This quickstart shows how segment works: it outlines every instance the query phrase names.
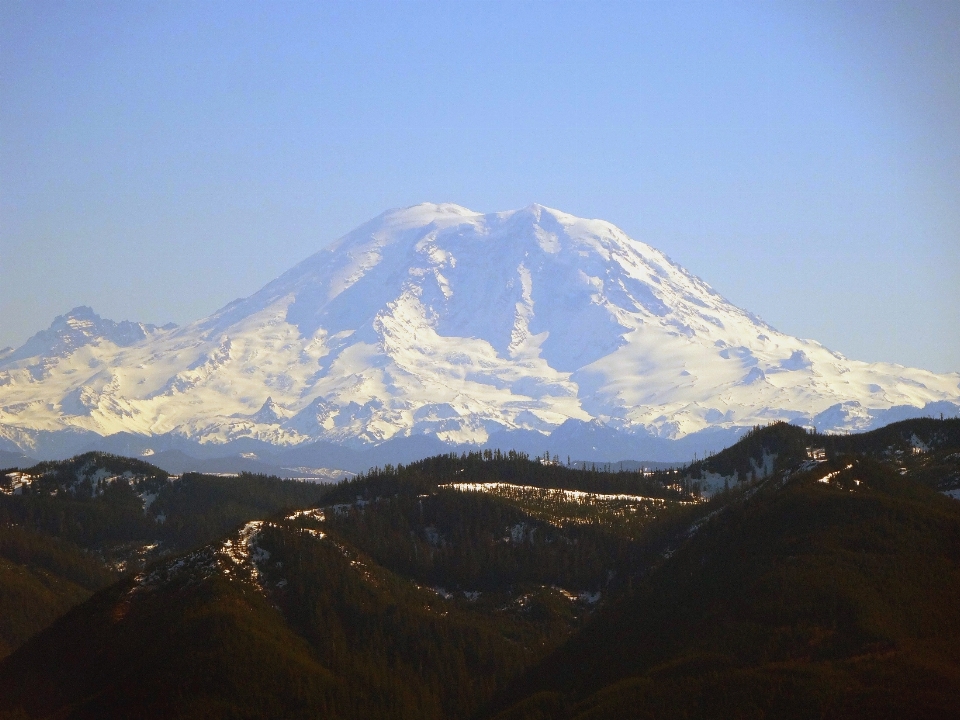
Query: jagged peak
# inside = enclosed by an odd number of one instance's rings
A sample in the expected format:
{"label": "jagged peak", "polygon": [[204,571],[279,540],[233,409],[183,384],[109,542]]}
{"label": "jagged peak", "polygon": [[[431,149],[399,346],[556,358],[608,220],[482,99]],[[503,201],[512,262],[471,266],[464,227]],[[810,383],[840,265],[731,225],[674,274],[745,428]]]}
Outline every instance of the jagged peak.
{"label": "jagged peak", "polygon": [[125,320],[118,322],[103,318],[89,306],[81,305],[54,319],[48,328],[37,333],[27,340],[20,348],[8,353],[0,353],[0,362],[7,364],[35,357],[65,357],[81,347],[106,340],[120,347],[130,346],[142,341],[149,335],[159,330],[169,330],[176,327],[173,323],[159,328],[153,325]]}

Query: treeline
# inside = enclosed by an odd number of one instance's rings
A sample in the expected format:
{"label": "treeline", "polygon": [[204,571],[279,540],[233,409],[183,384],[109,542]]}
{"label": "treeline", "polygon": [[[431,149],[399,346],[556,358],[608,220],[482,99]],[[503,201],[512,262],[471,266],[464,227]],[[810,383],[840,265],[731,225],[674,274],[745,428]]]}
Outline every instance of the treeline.
{"label": "treeline", "polygon": [[669,470],[608,472],[592,467],[588,469],[567,467],[545,457],[532,461],[527,454],[515,451],[484,450],[469,453],[441,455],[405,465],[376,468],[338,485],[327,499],[331,502],[353,502],[358,496],[367,499],[390,496],[400,493],[419,494],[432,492],[440,485],[455,483],[486,483],[497,482],[609,494],[631,494],[682,500],[685,496],[684,488],[674,486],[681,480],[679,475]]}

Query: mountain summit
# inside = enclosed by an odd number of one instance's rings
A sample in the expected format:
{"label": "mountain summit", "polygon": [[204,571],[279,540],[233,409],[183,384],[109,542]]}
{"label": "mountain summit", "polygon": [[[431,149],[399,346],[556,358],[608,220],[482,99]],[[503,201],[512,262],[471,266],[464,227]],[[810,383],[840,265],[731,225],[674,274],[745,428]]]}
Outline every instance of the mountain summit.
{"label": "mountain summit", "polygon": [[[79,306],[65,314],[56,318],[48,329],[35,334],[19,349],[0,356],[0,363],[10,364],[22,359],[41,358],[67,357],[81,347],[105,340],[119,347],[130,346],[142,341],[159,329],[155,326],[127,321],[116,322],[102,318],[88,306]],[[169,330],[176,326],[169,325],[162,328]]]}
{"label": "mountain summit", "polygon": [[960,374],[935,374],[891,364],[853,362],[813,341],[786,336],[729,302],[656,249],[634,240],[609,222],[582,219],[541,205],[484,215],[453,204],[425,204],[384,213],[310,257],[258,291],[189,326],[159,329],[131,324],[128,332],[101,333],[95,343],[44,343],[61,321],[0,360],[0,436],[24,438],[32,432],[80,429],[103,435],[125,432],[149,436],[172,433],[210,444],[250,437],[280,446],[321,440],[350,445],[374,444],[408,436],[432,436],[450,444],[481,444],[508,432],[545,437],[561,426],[605,430],[623,435],[675,439],[713,428],[738,429],[782,419],[830,430],[854,430],[917,413],[934,403],[955,415],[960,397]]}

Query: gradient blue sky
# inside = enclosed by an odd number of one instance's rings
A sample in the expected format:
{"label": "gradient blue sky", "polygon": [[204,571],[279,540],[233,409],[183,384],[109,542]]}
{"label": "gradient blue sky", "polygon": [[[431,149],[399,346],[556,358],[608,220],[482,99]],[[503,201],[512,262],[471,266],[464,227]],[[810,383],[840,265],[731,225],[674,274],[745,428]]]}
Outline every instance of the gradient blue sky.
{"label": "gradient blue sky", "polygon": [[960,2],[588,2],[54,3],[0,2],[0,346],[17,345],[74,305],[87,304],[109,318],[184,323],[204,316],[236,297],[247,295],[320,247],[389,207],[448,200],[482,211],[506,210],[537,202],[583,216],[604,218],[662,250],[738,304],[790,334],[816,339],[854,359],[891,361],[941,371],[960,371]]}

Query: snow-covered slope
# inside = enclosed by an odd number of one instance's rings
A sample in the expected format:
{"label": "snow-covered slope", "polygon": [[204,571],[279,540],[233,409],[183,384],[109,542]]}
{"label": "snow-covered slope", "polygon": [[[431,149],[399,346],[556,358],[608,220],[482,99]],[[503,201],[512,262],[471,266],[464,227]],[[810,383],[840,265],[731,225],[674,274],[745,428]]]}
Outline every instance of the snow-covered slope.
{"label": "snow-covered slope", "polygon": [[832,430],[863,430],[885,413],[908,415],[933,402],[950,410],[960,401],[960,375],[848,360],[815,342],[786,336],[727,301],[654,248],[630,238],[608,222],[582,219],[537,205],[520,210],[486,215],[454,205],[426,204],[385,213],[312,256],[249,297],[189,326],[160,328],[101,320],[87,308],[78,308],[16,350],[0,357],[0,436],[28,451],[31,432],[79,429],[107,435],[123,431],[144,435],[172,433],[210,444],[250,437],[283,446],[318,440],[357,445],[413,435],[433,435],[449,443],[485,443],[492,434],[519,431],[548,434],[563,424],[676,440],[707,428],[738,428],[784,419]]}

